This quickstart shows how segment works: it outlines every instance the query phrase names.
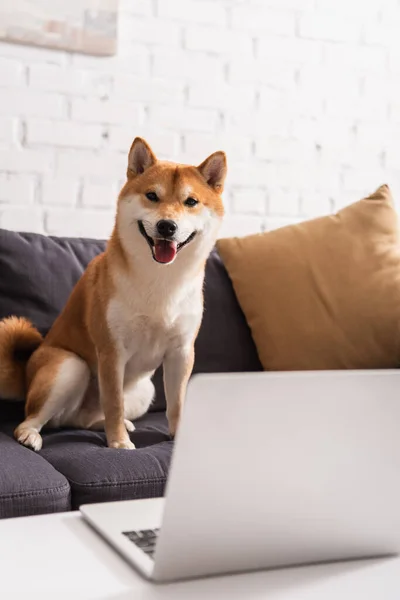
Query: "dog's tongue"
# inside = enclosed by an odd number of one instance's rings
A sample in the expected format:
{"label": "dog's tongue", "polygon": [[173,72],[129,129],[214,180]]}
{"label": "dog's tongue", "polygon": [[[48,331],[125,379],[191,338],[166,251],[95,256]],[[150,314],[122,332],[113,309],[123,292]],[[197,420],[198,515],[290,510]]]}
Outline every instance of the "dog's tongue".
{"label": "dog's tongue", "polygon": [[177,245],[176,241],[160,240],[155,239],[154,252],[156,260],[160,263],[168,263],[172,261],[175,257],[177,252]]}

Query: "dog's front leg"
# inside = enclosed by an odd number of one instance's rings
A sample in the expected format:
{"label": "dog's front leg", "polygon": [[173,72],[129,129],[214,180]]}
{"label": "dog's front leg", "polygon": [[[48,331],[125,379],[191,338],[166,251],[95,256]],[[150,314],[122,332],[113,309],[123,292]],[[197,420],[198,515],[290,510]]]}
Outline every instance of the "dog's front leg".
{"label": "dog's front leg", "polygon": [[194,360],[194,347],[192,343],[190,346],[184,346],[172,349],[166,353],[163,364],[164,374],[164,384],[167,406],[167,416],[170,434],[174,436],[176,432],[178,425],[186,393],[187,384],[193,368]]}
{"label": "dog's front leg", "polygon": [[135,447],[128,435],[124,419],[124,407],[123,384],[125,366],[116,353],[98,355],[98,375],[101,405],[104,412],[105,424],[105,429],[108,446],[112,448],[134,449]]}

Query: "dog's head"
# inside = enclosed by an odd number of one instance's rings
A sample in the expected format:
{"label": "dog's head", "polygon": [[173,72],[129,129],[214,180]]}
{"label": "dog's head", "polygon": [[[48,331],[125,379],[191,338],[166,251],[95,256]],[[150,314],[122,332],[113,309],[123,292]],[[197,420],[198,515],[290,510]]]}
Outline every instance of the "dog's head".
{"label": "dog's head", "polygon": [[133,253],[143,255],[146,251],[146,258],[165,265],[171,264],[183,253],[208,253],[215,241],[224,210],[221,196],[227,169],[225,153],[215,152],[197,167],[157,160],[151,149],[143,139],[136,138],[131,147],[128,160],[127,180],[120,194],[118,204],[117,227],[125,245]]}

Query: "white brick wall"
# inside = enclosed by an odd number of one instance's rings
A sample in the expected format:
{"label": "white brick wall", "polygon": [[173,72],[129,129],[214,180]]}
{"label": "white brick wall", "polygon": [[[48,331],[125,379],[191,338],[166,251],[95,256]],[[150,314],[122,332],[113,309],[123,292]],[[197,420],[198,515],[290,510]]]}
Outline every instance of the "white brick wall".
{"label": "white brick wall", "polygon": [[112,229],[116,197],[126,170],[126,154],[135,134],[146,137],[160,157],[198,164],[213,150],[225,149],[230,167],[225,198],[227,214],[221,235],[237,235],[270,229],[333,211],[387,181],[400,197],[400,3],[389,0],[120,0],[119,48],[116,56],[100,58],[4,43],[0,43],[0,227],[69,235],[107,236]]}

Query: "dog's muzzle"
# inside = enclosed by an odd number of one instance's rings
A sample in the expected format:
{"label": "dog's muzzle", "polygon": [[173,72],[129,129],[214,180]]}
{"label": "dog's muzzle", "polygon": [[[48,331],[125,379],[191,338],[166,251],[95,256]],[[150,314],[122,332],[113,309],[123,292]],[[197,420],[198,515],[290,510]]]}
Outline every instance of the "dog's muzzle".
{"label": "dog's muzzle", "polygon": [[157,223],[157,231],[162,237],[153,239],[152,237],[148,235],[142,221],[138,221],[138,227],[140,232],[147,242],[151,250],[153,258],[156,262],[163,264],[168,264],[172,262],[180,250],[194,239],[196,231],[192,232],[185,241],[178,243],[173,238],[178,226],[173,221],[163,220]]}

